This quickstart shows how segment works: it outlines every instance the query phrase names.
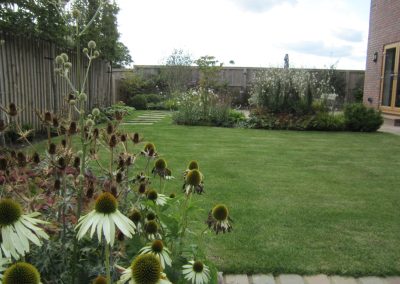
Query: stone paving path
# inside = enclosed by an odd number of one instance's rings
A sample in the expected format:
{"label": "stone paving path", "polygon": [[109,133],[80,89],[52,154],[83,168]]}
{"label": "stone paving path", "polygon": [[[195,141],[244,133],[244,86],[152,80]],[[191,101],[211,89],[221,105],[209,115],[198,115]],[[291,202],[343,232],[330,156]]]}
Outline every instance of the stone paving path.
{"label": "stone paving path", "polygon": [[157,122],[170,115],[171,113],[167,111],[149,111],[136,117],[136,118],[125,121],[122,125],[152,125]]}
{"label": "stone paving path", "polygon": [[218,284],[400,284],[400,277],[388,277],[384,278],[378,277],[367,277],[355,278],[351,277],[331,276],[323,275],[323,274],[311,276],[302,276],[294,274],[285,274],[277,276],[262,274],[249,276],[247,275],[225,275],[219,274],[219,280]]}

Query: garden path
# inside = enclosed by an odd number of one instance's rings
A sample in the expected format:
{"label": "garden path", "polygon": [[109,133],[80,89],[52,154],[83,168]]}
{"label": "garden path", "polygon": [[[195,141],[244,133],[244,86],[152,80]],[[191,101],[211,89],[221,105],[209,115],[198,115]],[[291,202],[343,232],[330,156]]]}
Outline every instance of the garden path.
{"label": "garden path", "polygon": [[400,284],[400,277],[366,277],[356,278],[350,277],[332,276],[328,276],[323,274],[312,276],[302,276],[294,274],[286,274],[280,275],[275,277],[271,275],[261,274],[249,276],[247,275],[224,275],[223,278],[221,274],[219,275],[219,284]]}
{"label": "garden path", "polygon": [[161,121],[163,119],[167,116],[171,115],[171,112],[167,111],[150,111],[152,112],[147,112],[140,115],[139,116],[129,120],[125,121],[122,125],[152,125],[157,122]]}

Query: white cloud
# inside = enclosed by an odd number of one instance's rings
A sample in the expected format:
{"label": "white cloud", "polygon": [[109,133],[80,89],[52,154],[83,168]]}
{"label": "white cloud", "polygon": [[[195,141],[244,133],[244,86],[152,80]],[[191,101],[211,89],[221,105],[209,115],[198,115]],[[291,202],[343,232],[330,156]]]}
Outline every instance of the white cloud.
{"label": "white cloud", "polygon": [[298,0],[230,0],[235,3],[245,10],[248,10],[254,12],[263,12],[271,9],[276,6],[284,4],[296,4]]}
{"label": "white cloud", "polygon": [[136,64],[159,64],[176,48],[184,49],[197,58],[203,55],[214,55],[219,61],[227,63],[233,59],[237,66],[282,66],[284,54],[289,53],[292,65],[308,67],[324,67],[329,66],[339,60],[338,68],[351,69],[365,69],[365,57],[367,45],[368,21],[368,0],[355,0],[359,6],[358,10],[347,0],[283,0],[279,1],[273,0],[201,0],[149,0],[145,1],[133,0],[116,0],[121,9],[118,17],[122,42],[127,45]]}

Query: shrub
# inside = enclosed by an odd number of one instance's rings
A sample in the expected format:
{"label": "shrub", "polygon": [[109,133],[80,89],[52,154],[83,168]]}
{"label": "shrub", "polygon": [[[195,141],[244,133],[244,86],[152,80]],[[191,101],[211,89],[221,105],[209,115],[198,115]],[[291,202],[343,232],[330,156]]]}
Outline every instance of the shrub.
{"label": "shrub", "polygon": [[345,123],[343,114],[335,115],[336,114],[326,113],[320,113],[315,116],[311,122],[308,130],[332,131],[343,131],[345,128]]}
{"label": "shrub", "polygon": [[112,119],[115,117],[115,113],[118,112],[121,114],[126,115],[130,115],[134,113],[135,109],[134,107],[128,106],[123,102],[119,102],[109,107],[104,108],[101,110],[100,115],[96,118],[96,122],[98,123],[102,123]]}
{"label": "shrub", "polygon": [[143,110],[147,109],[147,101],[146,96],[142,94],[143,95],[137,95],[130,97],[128,101],[128,105],[129,105],[139,110]]}
{"label": "shrub", "polygon": [[383,119],[381,113],[371,108],[366,108],[363,104],[350,104],[345,106],[344,113],[345,125],[347,129],[351,131],[372,132],[377,131],[383,123]]}

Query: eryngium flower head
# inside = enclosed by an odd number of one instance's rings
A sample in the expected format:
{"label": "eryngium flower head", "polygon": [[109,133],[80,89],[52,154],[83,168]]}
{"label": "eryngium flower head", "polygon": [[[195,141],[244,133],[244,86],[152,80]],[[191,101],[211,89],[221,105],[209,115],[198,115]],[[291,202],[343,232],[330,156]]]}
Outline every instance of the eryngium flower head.
{"label": "eryngium flower head", "polygon": [[68,131],[68,134],[71,135],[75,134],[77,131],[77,125],[75,121],[72,121],[70,124]]}
{"label": "eryngium flower head", "polygon": [[40,275],[37,269],[32,265],[28,263],[22,262],[17,262],[8,268],[5,272],[2,280],[3,284],[39,284],[40,282]]}
{"label": "eryngium flower head", "polygon": [[97,48],[96,47],[96,42],[92,40],[88,42],[88,48],[93,49]]}
{"label": "eryngium flower head", "polygon": [[36,152],[35,152],[32,157],[32,161],[36,164],[39,164],[40,162],[40,157],[38,153]]}
{"label": "eryngium flower head", "polygon": [[214,207],[209,213],[208,218],[206,222],[209,228],[216,232],[217,235],[220,232],[224,233],[229,232],[233,229],[231,224],[232,220],[229,215],[229,211],[227,207],[222,204],[220,204],[215,206]]}
{"label": "eryngium flower head", "polygon": [[45,111],[44,118],[45,122],[50,123],[52,120],[52,115],[51,113],[47,111],[46,113]]}
{"label": "eryngium flower head", "polygon": [[138,144],[140,142],[140,138],[138,133],[134,133],[132,139],[132,140],[134,144]]}

